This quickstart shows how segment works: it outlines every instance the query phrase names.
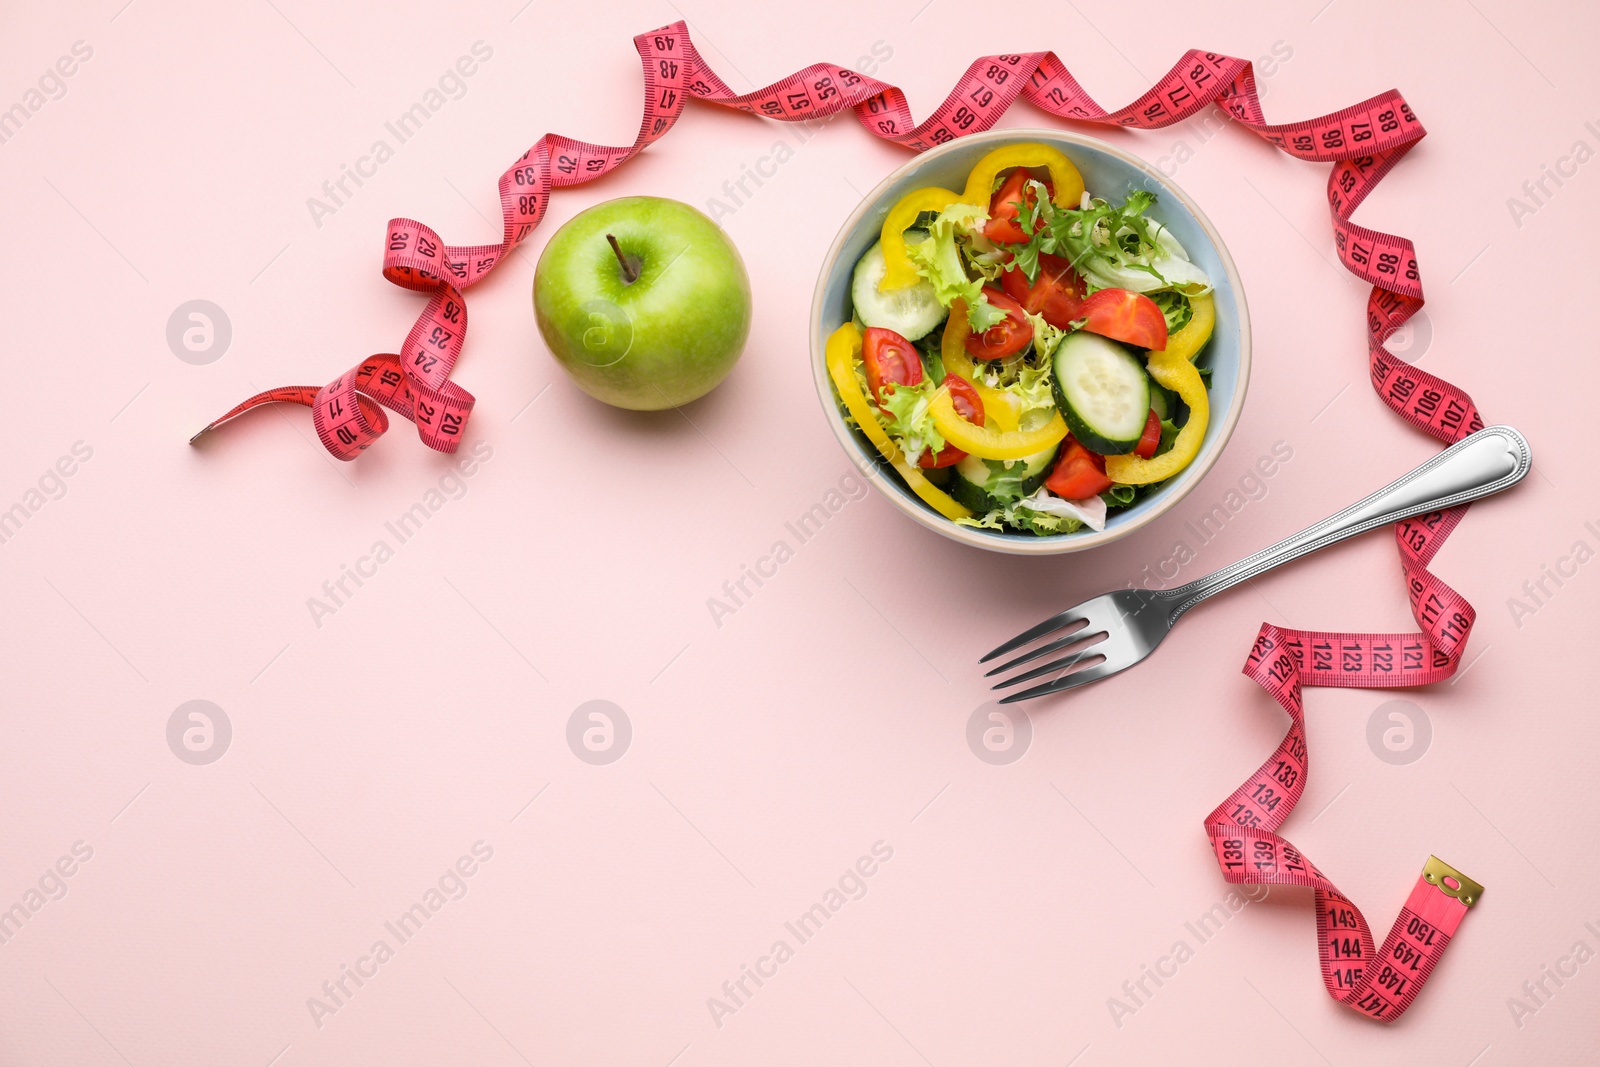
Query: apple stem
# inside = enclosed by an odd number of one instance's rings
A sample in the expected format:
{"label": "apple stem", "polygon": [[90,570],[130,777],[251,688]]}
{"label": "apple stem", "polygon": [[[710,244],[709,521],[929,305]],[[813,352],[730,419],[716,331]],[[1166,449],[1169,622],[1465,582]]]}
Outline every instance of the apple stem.
{"label": "apple stem", "polygon": [[614,235],[607,233],[606,237],[621,267],[623,277],[625,284],[631,284],[639,277],[640,272],[636,261],[631,261],[629,257],[625,255]]}

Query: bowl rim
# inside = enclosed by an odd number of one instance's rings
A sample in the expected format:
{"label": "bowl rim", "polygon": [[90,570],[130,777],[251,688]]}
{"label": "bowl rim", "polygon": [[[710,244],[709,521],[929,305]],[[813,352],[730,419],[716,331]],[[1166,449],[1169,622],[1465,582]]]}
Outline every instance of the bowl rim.
{"label": "bowl rim", "polygon": [[[959,543],[992,551],[1021,555],[1054,555],[1082,551],[1117,541],[1156,520],[1187,496],[1215,465],[1238,423],[1249,384],[1251,364],[1251,327],[1244,289],[1234,261],[1218,231],[1197,203],[1169,177],[1140,158],[1108,142],[1068,130],[1031,127],[1007,127],[962,137],[912,157],[879,182],[861,201],[839,229],[822,262],[811,303],[809,328],[814,384],[835,437],[855,465],[891,504],[926,528]],[[1103,152],[1149,176],[1185,206],[1211,242],[1229,282],[1238,309],[1238,383],[1228,410],[1215,420],[1219,435],[1179,476],[1179,490],[1124,524],[1101,531],[1084,531],[1027,539],[998,536],[977,528],[959,525],[902,494],[874,455],[862,447],[840,412],[826,367],[825,338],[820,314],[828,278],[848,238],[894,185],[915,170],[947,153],[987,143],[1031,140],[1064,143]]]}

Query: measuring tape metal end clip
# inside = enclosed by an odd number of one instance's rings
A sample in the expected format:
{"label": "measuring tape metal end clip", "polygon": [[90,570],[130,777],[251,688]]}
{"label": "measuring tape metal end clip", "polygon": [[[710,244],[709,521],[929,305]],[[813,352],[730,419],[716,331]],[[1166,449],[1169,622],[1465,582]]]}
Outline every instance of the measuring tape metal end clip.
{"label": "measuring tape metal end clip", "polygon": [[1483,885],[1467,877],[1457,870],[1435,856],[1430,856],[1422,875],[1424,881],[1446,896],[1459,900],[1464,907],[1471,907],[1480,899],[1484,890]]}

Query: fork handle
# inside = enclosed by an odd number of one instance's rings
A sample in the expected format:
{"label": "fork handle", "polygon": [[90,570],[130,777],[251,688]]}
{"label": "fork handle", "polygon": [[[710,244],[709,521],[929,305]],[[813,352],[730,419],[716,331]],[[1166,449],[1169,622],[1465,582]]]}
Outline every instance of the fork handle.
{"label": "fork handle", "polygon": [[1353,536],[1403,519],[1474,501],[1511,487],[1531,470],[1531,448],[1522,434],[1510,426],[1498,425],[1485,428],[1462,439],[1388,485],[1330,517],[1271,546],[1214,573],[1165,592],[1164,596],[1176,601],[1171,613],[1171,620],[1207,598],[1272,569]]}

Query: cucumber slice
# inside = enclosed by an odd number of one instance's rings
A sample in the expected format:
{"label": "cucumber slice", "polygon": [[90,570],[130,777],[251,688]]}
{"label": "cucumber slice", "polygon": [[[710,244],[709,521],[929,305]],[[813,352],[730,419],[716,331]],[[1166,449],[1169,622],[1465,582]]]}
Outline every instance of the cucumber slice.
{"label": "cucumber slice", "polygon": [[1087,448],[1102,455],[1123,454],[1133,451],[1142,435],[1151,408],[1150,381],[1144,365],[1126,346],[1099,335],[1078,331],[1063,337],[1052,354],[1053,390],[1057,404],[1074,437]]}
{"label": "cucumber slice", "polygon": [[[939,303],[932,284],[923,279],[906,288],[881,293],[878,287],[886,271],[886,261],[880,243],[875,243],[859,260],[854,271],[852,283],[852,298],[856,315],[865,326],[891,329],[911,342],[926,336],[947,317],[947,310]],[[909,243],[927,238],[926,233],[910,230],[905,234]]]}
{"label": "cucumber slice", "polygon": [[982,488],[958,475],[953,478],[947,490],[953,499],[969,509],[976,515],[981,516],[996,507],[991,498]]}
{"label": "cucumber slice", "polygon": [[1053,447],[1037,454],[1014,462],[1008,467],[1004,461],[983,459],[968,455],[953,466],[954,475],[950,492],[955,499],[979,514],[1013,503],[1033,493],[1043,483],[1058,449]]}
{"label": "cucumber slice", "polygon": [[1165,421],[1172,418],[1176,409],[1177,397],[1161,386],[1152,379],[1149,386],[1151,407],[1156,413],[1159,420]]}

